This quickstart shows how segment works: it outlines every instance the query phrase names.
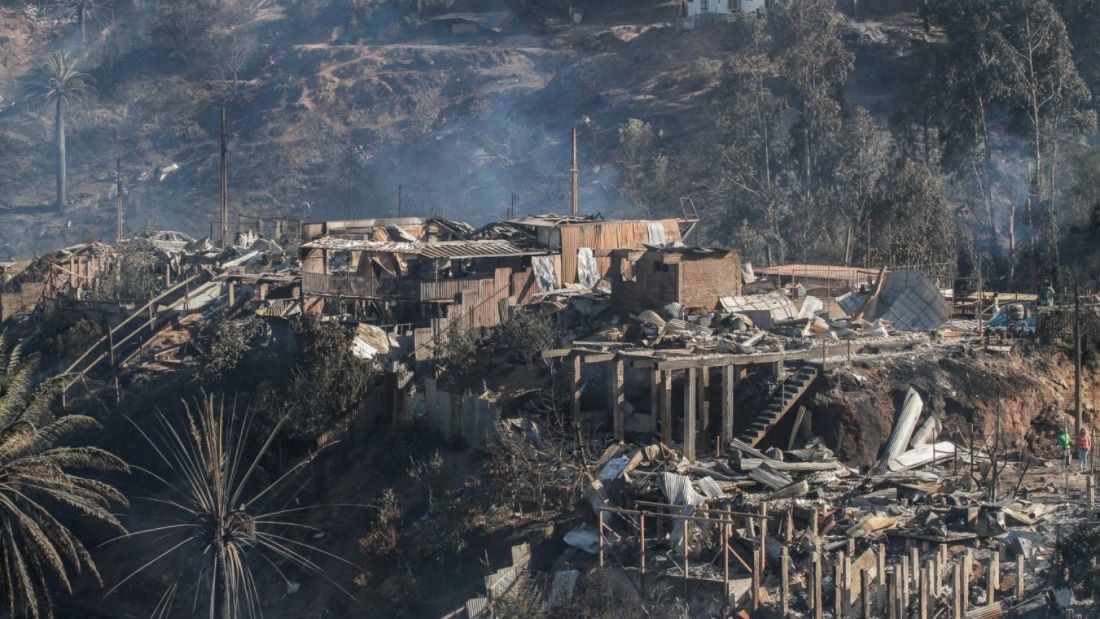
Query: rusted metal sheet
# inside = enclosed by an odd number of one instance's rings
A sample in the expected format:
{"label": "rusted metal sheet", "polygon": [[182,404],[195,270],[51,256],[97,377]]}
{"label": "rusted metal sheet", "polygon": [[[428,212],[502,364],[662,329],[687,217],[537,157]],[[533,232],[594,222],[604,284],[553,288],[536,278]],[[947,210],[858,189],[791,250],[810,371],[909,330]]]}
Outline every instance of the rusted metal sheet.
{"label": "rusted metal sheet", "polygon": [[324,249],[330,251],[348,251],[408,255],[417,255],[429,258],[475,258],[541,255],[550,253],[550,249],[540,244],[531,241],[515,240],[466,240],[433,242],[369,240],[336,236],[329,236],[319,238],[301,246],[302,250]]}
{"label": "rusted metal sheet", "polygon": [[600,277],[606,276],[612,262],[607,252],[614,249],[639,249],[656,241],[662,241],[670,243],[681,241],[679,226],[675,219],[653,220],[664,228],[664,239],[651,239],[650,230],[651,220],[599,221],[565,224],[561,228],[562,283],[572,283],[577,281],[577,252],[583,247],[591,248],[596,257]]}

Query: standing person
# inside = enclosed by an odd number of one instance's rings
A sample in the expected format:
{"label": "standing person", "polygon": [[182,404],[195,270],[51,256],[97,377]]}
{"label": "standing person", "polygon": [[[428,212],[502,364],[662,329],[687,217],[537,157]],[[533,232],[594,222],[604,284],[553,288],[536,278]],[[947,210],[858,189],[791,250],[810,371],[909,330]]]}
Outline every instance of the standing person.
{"label": "standing person", "polygon": [[1092,446],[1092,441],[1091,437],[1085,428],[1081,428],[1077,441],[1078,454],[1080,463],[1080,469],[1082,472],[1087,471],[1089,454]]}
{"label": "standing person", "polygon": [[1068,469],[1071,462],[1072,444],[1072,439],[1067,429],[1064,426],[1061,431],[1057,436],[1058,447],[1061,449],[1061,453],[1063,461],[1064,469]]}
{"label": "standing person", "polygon": [[1045,306],[1053,306],[1056,294],[1055,290],[1050,282],[1047,282],[1040,296],[1040,305]]}

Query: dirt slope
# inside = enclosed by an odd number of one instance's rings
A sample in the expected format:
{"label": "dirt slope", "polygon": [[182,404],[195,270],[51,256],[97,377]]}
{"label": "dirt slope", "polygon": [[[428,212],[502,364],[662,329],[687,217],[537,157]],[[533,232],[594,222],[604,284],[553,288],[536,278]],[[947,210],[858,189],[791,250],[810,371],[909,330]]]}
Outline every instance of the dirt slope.
{"label": "dirt slope", "polygon": [[[853,367],[830,372],[820,392],[807,404],[814,413],[814,428],[830,445],[836,445],[842,457],[866,465],[876,460],[879,447],[886,441],[908,387],[915,388],[925,401],[925,411],[932,410],[944,420],[945,440],[969,441],[972,423],[976,445],[992,445],[998,414],[1006,446],[1009,450],[1052,456],[1056,431],[1064,422],[1072,431],[1073,393],[1073,365],[1061,352],[1033,351],[1025,343],[1009,354],[987,353],[967,346],[947,351],[937,349],[894,357],[882,362],[854,362]],[[1086,371],[1083,394],[1086,422],[1095,427],[1093,395],[1100,382],[1100,374],[1094,370]]]}

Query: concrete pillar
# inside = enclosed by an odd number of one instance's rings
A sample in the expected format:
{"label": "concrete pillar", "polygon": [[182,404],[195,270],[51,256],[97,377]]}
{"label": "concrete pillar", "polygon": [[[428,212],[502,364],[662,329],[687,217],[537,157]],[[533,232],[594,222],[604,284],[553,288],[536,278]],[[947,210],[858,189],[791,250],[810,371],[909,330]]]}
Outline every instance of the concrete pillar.
{"label": "concrete pillar", "polygon": [[625,436],[624,384],[624,365],[621,358],[616,357],[607,362],[608,382],[608,406],[611,411],[614,437],[616,441],[623,441]]}
{"label": "concrete pillar", "polygon": [[684,408],[683,447],[684,457],[693,462],[696,458],[696,396],[697,376],[698,372],[696,368],[691,367],[686,369],[684,384]]}

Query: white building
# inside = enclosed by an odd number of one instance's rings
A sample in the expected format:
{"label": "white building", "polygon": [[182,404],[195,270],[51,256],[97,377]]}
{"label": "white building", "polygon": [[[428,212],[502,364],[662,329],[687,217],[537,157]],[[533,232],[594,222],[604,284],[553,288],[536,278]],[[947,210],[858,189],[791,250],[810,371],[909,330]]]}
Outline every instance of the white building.
{"label": "white building", "polygon": [[765,0],[686,0],[687,17],[696,17],[702,15],[726,15],[739,12],[750,12],[763,10],[765,6]]}

